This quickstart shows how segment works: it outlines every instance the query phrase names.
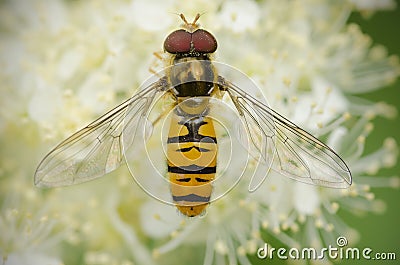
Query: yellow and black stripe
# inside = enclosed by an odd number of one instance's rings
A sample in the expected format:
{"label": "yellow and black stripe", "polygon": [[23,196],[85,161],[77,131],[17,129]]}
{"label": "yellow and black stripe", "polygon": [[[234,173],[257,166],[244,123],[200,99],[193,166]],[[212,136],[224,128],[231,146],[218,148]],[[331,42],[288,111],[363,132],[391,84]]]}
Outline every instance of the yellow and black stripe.
{"label": "yellow and black stripe", "polygon": [[177,107],[172,115],[170,128],[167,143],[168,174],[171,185],[171,191],[173,200],[180,212],[191,217],[196,216],[202,213],[209,203],[212,191],[212,181],[215,177],[216,170],[217,142],[213,122],[211,118],[206,115],[199,114],[197,115],[190,114]]}

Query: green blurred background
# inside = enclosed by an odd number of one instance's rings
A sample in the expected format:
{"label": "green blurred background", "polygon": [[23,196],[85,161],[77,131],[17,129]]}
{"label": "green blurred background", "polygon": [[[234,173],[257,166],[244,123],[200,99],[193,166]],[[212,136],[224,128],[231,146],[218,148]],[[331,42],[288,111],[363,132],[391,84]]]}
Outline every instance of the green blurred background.
{"label": "green blurred background", "polygon": [[[382,215],[375,215],[371,214],[362,218],[357,218],[349,216],[345,216],[349,223],[357,225],[362,236],[359,245],[361,247],[367,246],[377,251],[385,251],[396,252],[397,261],[381,261],[380,264],[400,264],[400,204],[400,190],[388,189],[375,189],[376,198],[381,198],[387,202],[387,211]],[[362,27],[363,32],[371,36],[375,43],[384,45],[388,50],[389,54],[395,54],[400,56],[400,0],[397,1],[398,8],[393,11],[386,11],[378,12],[368,19],[363,18],[360,14],[353,14],[350,21],[358,24]],[[398,114],[397,119],[390,120],[378,118],[374,121],[375,129],[368,138],[366,144],[366,152],[370,152],[380,147],[386,136],[393,136],[400,145],[400,118]],[[384,89],[365,95],[365,98],[377,101],[385,101],[395,106],[400,113],[400,78],[396,83]],[[395,167],[387,170],[382,170],[383,175],[399,175],[400,169],[400,163],[398,162]],[[353,264],[365,264],[361,261]]]}
{"label": "green blurred background", "polygon": [[[400,264],[400,189],[380,188],[382,189],[373,189],[377,199],[381,199],[387,203],[387,210],[382,214],[368,214],[364,216],[355,216],[344,211],[339,211],[339,213],[348,224],[360,232],[361,237],[357,246],[361,249],[367,247],[371,248],[375,252],[396,252],[396,260],[377,261],[375,260],[339,260],[335,263],[346,264]],[[390,55],[396,55],[400,57],[400,0],[397,0],[397,9],[390,11],[380,11],[367,18],[358,13],[353,13],[350,18],[349,23],[354,23],[359,24],[363,32],[371,37],[374,44],[380,44],[386,47]],[[400,78],[397,82],[385,88],[371,93],[365,94],[361,97],[375,101],[384,101],[396,107],[399,113],[395,119],[376,118],[373,122],[374,124],[374,130],[367,139],[365,152],[369,153],[380,148],[385,138],[390,137],[394,137],[399,146],[400,144]],[[381,170],[378,174],[385,176],[400,176],[400,164],[399,160],[394,168]],[[261,260],[252,259],[253,264],[288,264],[284,261],[274,260]]]}

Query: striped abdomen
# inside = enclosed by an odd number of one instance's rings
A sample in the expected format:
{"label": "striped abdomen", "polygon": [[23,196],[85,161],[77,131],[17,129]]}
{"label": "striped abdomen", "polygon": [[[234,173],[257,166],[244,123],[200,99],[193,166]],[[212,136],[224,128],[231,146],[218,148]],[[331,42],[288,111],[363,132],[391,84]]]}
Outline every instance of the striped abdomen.
{"label": "striped abdomen", "polygon": [[217,145],[216,137],[212,119],[206,116],[200,115],[190,115],[183,111],[174,111],[172,116],[167,145],[168,176],[169,176],[173,200],[180,212],[191,217],[196,216],[202,213],[208,205],[212,191],[212,181],[215,177],[216,169]]}

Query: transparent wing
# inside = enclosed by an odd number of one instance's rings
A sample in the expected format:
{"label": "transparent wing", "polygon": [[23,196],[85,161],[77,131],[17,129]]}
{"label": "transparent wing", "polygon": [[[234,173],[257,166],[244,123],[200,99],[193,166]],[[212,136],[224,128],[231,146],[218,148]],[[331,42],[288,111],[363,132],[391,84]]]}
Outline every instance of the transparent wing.
{"label": "transparent wing", "polygon": [[[219,82],[229,94],[244,121],[247,129],[250,147],[258,153],[259,162],[269,165],[265,169],[271,168],[289,177],[301,182],[322,186],[334,188],[345,188],[352,184],[352,177],[349,168],[341,158],[328,146],[307,132],[297,126],[267,106],[245,92],[233,84],[221,77]],[[256,184],[257,189],[266,177],[267,172],[264,173],[263,179]]]}
{"label": "transparent wing", "polygon": [[[129,131],[123,135],[136,133],[139,126],[144,126],[146,122],[146,113],[153,100],[159,92],[165,91],[164,82],[160,79],[140,91],[132,97],[69,137],[54,148],[40,163],[35,173],[34,179],[35,185],[45,187],[55,187],[75,184],[88,181],[102,176],[118,168],[123,161],[123,149],[121,137],[124,131]],[[124,119],[129,114],[129,120]],[[131,138],[135,135],[129,135]]]}

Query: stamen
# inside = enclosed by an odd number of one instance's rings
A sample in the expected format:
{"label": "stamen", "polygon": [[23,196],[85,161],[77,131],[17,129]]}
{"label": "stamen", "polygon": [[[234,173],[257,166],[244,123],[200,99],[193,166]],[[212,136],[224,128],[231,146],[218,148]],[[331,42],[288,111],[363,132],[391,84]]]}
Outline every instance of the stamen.
{"label": "stamen", "polygon": [[214,247],[213,247],[215,244],[217,231],[210,230],[208,234],[205,256],[203,265],[211,265],[213,264],[214,252]]}
{"label": "stamen", "polygon": [[157,249],[157,250],[159,254],[163,254],[168,252],[176,248],[187,238],[189,234],[193,232],[193,231],[199,224],[200,219],[196,219],[198,220],[194,220],[194,222],[187,226],[181,231],[174,236],[171,240],[162,246]]}

